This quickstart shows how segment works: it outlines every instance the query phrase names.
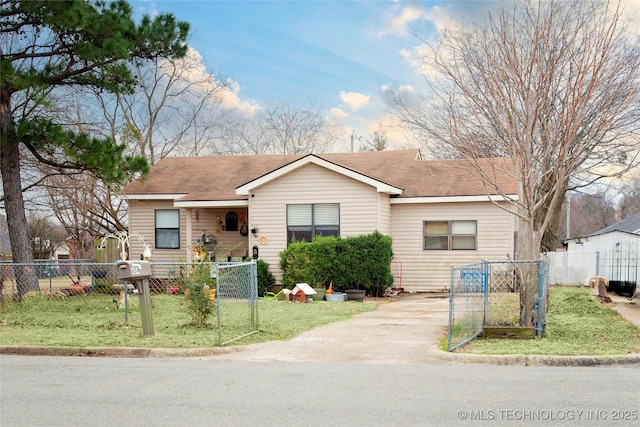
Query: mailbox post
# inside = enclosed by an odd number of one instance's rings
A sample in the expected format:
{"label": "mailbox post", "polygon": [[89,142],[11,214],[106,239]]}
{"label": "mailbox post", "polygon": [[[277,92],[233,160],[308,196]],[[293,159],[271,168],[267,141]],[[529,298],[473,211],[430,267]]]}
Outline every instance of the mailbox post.
{"label": "mailbox post", "polygon": [[149,279],[152,275],[151,268],[151,264],[147,261],[129,261],[120,261],[118,264],[118,278],[133,283],[137,288],[139,297],[140,313],[141,311],[143,333],[146,337],[154,335],[154,329],[151,308],[151,303],[149,283]]}

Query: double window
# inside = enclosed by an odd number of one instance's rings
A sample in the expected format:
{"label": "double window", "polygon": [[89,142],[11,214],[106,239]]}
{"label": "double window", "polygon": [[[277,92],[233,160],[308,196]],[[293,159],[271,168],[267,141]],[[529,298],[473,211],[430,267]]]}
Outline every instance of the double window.
{"label": "double window", "polygon": [[456,220],[454,221],[424,221],[423,225],[424,245],[424,250],[477,250],[477,221],[471,220]]}
{"label": "double window", "polygon": [[340,217],[339,204],[291,204],[287,206],[287,244],[299,241],[310,241],[317,236],[339,236],[340,230]]}
{"label": "double window", "polygon": [[180,249],[180,231],[179,227],[180,223],[179,209],[159,209],[155,211],[155,248],[160,249]]}

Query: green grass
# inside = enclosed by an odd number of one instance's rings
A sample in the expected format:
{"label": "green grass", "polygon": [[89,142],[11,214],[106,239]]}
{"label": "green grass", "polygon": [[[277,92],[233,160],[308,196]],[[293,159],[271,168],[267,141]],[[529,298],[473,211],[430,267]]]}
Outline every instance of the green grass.
{"label": "green grass", "polygon": [[550,290],[546,329],[543,338],[527,339],[488,339],[480,338],[473,341],[458,351],[480,354],[488,354],[561,355],[585,355],[608,356],[628,354],[633,352],[637,345],[640,336],[638,328],[621,319],[617,312],[598,303],[588,288],[578,287],[555,287]]}
{"label": "green grass", "polygon": [[[210,318],[208,327],[193,327],[187,309],[187,302],[183,296],[160,295],[152,296],[153,307],[154,336],[143,337],[139,308],[131,308],[126,323],[124,310],[115,308],[112,295],[94,295],[86,297],[74,297],[51,301],[42,295],[27,297],[22,303],[6,302],[0,305],[0,345],[16,344],[64,347],[90,347],[113,346],[138,347],[190,348],[216,346],[218,342],[217,320],[215,314]],[[357,313],[375,310],[378,304],[372,302],[356,303],[352,302],[340,303],[316,302],[301,304],[279,301],[258,301],[259,332],[234,343],[243,344],[289,339],[307,330],[350,317]],[[248,304],[236,304],[223,305],[223,342],[232,337],[242,335],[247,332]],[[131,300],[137,303],[138,299],[135,295]]]}

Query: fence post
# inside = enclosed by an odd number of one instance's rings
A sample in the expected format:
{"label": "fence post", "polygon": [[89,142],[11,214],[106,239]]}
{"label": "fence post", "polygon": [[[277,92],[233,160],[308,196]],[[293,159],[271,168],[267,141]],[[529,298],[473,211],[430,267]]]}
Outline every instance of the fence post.
{"label": "fence post", "polygon": [[448,331],[447,336],[447,351],[451,351],[451,343],[453,323],[454,299],[455,275],[455,268],[456,267],[452,266],[450,272],[450,285],[449,308],[449,317],[447,331]]}
{"label": "fence post", "polygon": [[257,290],[257,264],[255,260],[252,260],[250,266],[250,301],[251,321],[251,325],[255,328],[258,324],[258,318],[257,303],[258,299]]}
{"label": "fence post", "polygon": [[546,315],[545,292],[545,262],[542,258],[538,262],[537,292],[537,308],[535,329],[535,333],[537,337],[542,337],[542,333],[544,328],[544,324]]}
{"label": "fence post", "polygon": [[484,316],[483,325],[486,325],[488,322],[488,311],[489,277],[489,262],[483,259],[482,264],[482,273],[484,300]]}

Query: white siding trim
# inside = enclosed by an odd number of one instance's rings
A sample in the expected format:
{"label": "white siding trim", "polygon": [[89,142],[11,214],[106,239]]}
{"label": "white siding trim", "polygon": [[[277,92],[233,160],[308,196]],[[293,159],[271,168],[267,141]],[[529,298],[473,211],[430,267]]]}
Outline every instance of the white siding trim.
{"label": "white siding trim", "polygon": [[358,181],[375,187],[378,192],[397,195],[402,194],[403,189],[396,187],[390,185],[358,173],[354,171],[324,160],[313,155],[309,155],[302,158],[289,164],[239,187],[235,190],[237,195],[249,195],[254,189],[283,176],[299,168],[312,163]]}
{"label": "white siding trim", "polygon": [[249,205],[248,200],[229,200],[225,201],[175,201],[174,204],[175,207],[186,207],[195,208],[204,207],[202,208],[211,207],[243,207]]}
{"label": "white siding trim", "polygon": [[438,197],[424,197],[402,198],[390,198],[390,204],[412,204],[435,203],[451,203],[468,202],[505,201],[511,201],[518,200],[518,195],[512,195],[502,196],[500,195],[484,195],[480,196],[460,196]]}

